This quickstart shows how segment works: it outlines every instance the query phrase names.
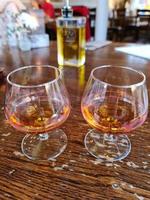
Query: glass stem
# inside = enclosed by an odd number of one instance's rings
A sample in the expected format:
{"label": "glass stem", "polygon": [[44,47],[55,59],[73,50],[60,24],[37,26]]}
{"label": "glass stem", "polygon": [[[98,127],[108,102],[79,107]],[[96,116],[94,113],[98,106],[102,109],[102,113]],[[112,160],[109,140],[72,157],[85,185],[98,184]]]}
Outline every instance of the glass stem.
{"label": "glass stem", "polygon": [[117,142],[117,137],[119,136],[115,136],[112,134],[104,134],[104,141],[109,141],[110,143],[114,143],[114,144],[116,147],[118,154],[120,153]]}
{"label": "glass stem", "polygon": [[43,133],[45,134],[39,134],[39,139],[42,141],[47,140],[49,138],[48,133]]}
{"label": "glass stem", "polygon": [[112,135],[114,134],[104,134],[104,140],[111,142],[114,142],[118,139],[116,138],[117,136]]}

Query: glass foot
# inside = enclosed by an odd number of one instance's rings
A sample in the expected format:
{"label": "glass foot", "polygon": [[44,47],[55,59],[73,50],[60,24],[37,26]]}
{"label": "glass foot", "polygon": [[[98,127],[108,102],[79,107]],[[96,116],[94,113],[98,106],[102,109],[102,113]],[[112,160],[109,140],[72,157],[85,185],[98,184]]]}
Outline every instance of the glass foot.
{"label": "glass foot", "polygon": [[21,146],[22,151],[25,156],[32,160],[50,160],[55,158],[59,156],[65,149],[67,145],[67,137],[65,133],[60,129],[56,129],[58,130],[54,130],[48,133],[42,134],[28,134],[24,137],[22,141]]}
{"label": "glass foot", "polygon": [[90,130],[85,137],[84,141],[85,145],[86,148],[89,153],[98,159],[100,159],[105,162],[111,162],[121,160],[125,158],[130,153],[131,149],[131,144],[129,139],[126,135],[122,134],[118,135],[104,134],[97,132],[99,131],[94,130]]}

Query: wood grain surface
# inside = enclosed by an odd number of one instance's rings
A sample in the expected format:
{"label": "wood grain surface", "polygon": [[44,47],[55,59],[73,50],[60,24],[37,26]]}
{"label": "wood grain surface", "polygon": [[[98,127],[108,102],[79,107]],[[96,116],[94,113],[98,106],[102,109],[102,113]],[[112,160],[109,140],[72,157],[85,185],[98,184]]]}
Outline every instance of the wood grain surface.
{"label": "wood grain surface", "polygon": [[[72,107],[71,113],[67,121],[61,127],[66,133],[68,137],[68,146],[64,153],[60,155],[57,159],[49,162],[34,161],[28,160],[21,152],[20,145],[24,134],[18,132],[9,125],[5,119],[4,112],[4,106],[5,82],[0,84],[0,173],[0,200],[150,200],[150,114],[143,126],[132,132],[129,136],[132,143],[132,150],[128,157],[122,161],[118,162],[104,164],[100,163],[87,153],[83,141],[86,133],[90,128],[83,118],[80,109],[80,102],[84,87],[91,71],[95,67],[100,65],[109,64],[129,66],[142,71],[146,74],[148,89],[150,93],[150,61],[115,51],[115,47],[122,45],[118,43],[113,44],[95,51],[87,51],[85,66],[79,68],[71,67],[64,67],[63,69],[65,82],[70,95]],[[56,44],[51,42],[50,48],[35,49],[30,52],[21,52],[17,49],[4,48],[0,50],[0,68],[4,67],[6,73],[7,73],[18,67],[33,64],[48,64],[57,66],[57,55]]]}

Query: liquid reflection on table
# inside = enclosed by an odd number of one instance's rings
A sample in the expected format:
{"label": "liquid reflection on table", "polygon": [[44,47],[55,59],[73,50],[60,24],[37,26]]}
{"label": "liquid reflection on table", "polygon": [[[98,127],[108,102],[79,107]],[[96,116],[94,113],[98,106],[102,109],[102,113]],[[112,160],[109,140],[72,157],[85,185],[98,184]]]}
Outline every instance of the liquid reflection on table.
{"label": "liquid reflection on table", "polygon": [[[147,80],[147,86],[150,93],[150,61],[120,52],[115,51],[114,47],[122,46],[122,44],[112,43],[111,45],[94,51],[87,51],[86,56],[86,65],[79,68],[71,67],[66,67],[62,68],[66,85],[69,93],[72,105],[71,115],[62,127],[67,134],[69,141],[66,151],[56,160],[49,162],[37,162],[29,160],[22,155],[20,148],[20,144],[24,135],[10,127],[5,119],[3,109],[5,85],[1,85],[0,90],[0,101],[1,105],[0,114],[0,200],[29,200],[33,199],[40,200],[45,200],[49,199],[58,200],[66,199],[68,200],[73,199],[88,200],[86,199],[115,200],[134,200],[139,199],[150,200],[150,134],[150,123],[149,115],[143,126],[132,132],[129,136],[132,143],[132,151],[126,159],[120,162],[102,164],[89,155],[85,149],[83,142],[85,135],[90,128],[83,118],[80,109],[80,102],[84,87],[92,69],[100,65],[109,64],[130,66],[137,70],[141,70],[146,74]],[[57,66],[57,54],[56,44],[51,42],[50,48],[35,49],[30,52],[21,52],[16,49],[4,49],[0,53],[0,65],[5,68],[6,73],[10,72],[18,66],[22,66],[32,64],[48,64]]]}

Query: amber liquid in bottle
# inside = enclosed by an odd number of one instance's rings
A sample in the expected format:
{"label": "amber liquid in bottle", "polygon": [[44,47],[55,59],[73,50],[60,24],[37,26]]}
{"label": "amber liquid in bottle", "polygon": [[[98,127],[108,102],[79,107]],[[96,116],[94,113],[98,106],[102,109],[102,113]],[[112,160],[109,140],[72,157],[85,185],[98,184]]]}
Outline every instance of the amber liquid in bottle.
{"label": "amber liquid in bottle", "polygon": [[130,102],[124,101],[120,101],[116,104],[110,102],[104,102],[100,104],[99,105],[99,101],[95,100],[92,104],[86,105],[82,105],[82,112],[84,117],[91,126],[103,132],[104,133],[125,133],[129,132],[144,123],[147,113],[142,113],[142,107],[139,106],[137,116],[136,115],[134,111],[134,108]]}
{"label": "amber liquid in bottle", "polygon": [[[28,103],[21,103],[21,101],[17,102],[16,107],[11,113],[7,111],[7,107],[6,110],[6,114],[12,126],[16,128],[21,131],[26,131],[32,133],[43,133],[57,127],[65,121],[69,114],[70,110],[69,106],[61,106],[61,102],[57,101],[53,102],[53,107],[48,101],[44,101],[44,98],[39,104],[37,101],[33,101]],[[58,110],[55,110],[55,107],[58,107]]]}
{"label": "amber liquid in bottle", "polygon": [[57,36],[58,54],[58,63],[60,66],[64,65],[79,66],[83,65],[85,62],[85,27],[63,27],[59,26],[61,27],[57,27]]}

